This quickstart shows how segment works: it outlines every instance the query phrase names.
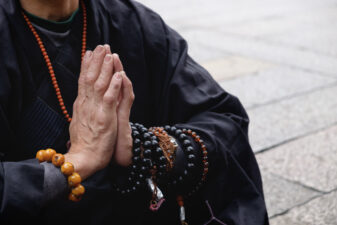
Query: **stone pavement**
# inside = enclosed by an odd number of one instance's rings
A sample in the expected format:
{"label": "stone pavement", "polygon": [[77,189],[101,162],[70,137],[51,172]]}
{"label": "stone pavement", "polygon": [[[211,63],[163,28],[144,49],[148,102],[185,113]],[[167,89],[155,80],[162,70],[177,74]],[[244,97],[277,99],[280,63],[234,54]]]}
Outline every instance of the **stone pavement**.
{"label": "stone pavement", "polygon": [[263,177],[266,200],[272,225],[337,225],[337,0],[189,0],[140,0],[145,4],[159,13],[169,25],[178,31],[189,43],[191,56],[205,67],[221,85],[226,90],[239,97],[246,108],[251,119],[250,140],[257,157]]}

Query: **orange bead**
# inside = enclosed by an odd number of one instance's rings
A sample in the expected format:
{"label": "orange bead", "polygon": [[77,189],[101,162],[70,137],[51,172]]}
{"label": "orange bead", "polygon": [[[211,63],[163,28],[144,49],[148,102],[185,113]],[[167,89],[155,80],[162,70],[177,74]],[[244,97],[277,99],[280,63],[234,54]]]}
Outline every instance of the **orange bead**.
{"label": "orange bead", "polygon": [[75,187],[80,184],[82,180],[81,181],[81,177],[78,173],[74,172],[73,174],[68,177],[68,185],[71,187]]}
{"label": "orange bead", "polygon": [[183,197],[179,195],[178,197],[177,195],[177,201],[179,206],[184,206],[184,204]]}
{"label": "orange bead", "polygon": [[64,175],[69,176],[73,174],[74,172],[74,168],[73,164],[69,162],[65,162],[61,167],[61,171]]}
{"label": "orange bead", "polygon": [[49,148],[45,150],[45,155],[44,159],[49,162],[51,162],[53,157],[56,153],[57,152],[53,149]]}
{"label": "orange bead", "polygon": [[68,197],[69,200],[75,202],[76,202],[80,201],[82,197],[81,196],[77,196],[72,193],[70,193]]}
{"label": "orange bead", "polygon": [[45,150],[40,150],[36,153],[36,157],[39,161],[40,162],[44,162],[45,160]]}
{"label": "orange bead", "polygon": [[52,160],[53,165],[57,166],[58,167],[62,166],[64,164],[65,160],[65,158],[63,154],[56,153],[53,157]]}
{"label": "orange bead", "polygon": [[79,185],[73,188],[71,192],[73,194],[77,196],[80,196],[84,194],[85,193],[85,189],[83,185],[79,184]]}

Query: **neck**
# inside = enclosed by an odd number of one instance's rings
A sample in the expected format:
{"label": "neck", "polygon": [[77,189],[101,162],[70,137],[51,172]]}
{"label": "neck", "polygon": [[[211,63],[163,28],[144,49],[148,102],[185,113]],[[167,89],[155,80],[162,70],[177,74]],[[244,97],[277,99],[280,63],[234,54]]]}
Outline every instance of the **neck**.
{"label": "neck", "polygon": [[68,19],[72,14],[79,6],[79,0],[20,0],[21,5],[23,9],[30,13],[34,15],[42,18],[48,20],[56,21],[60,21]]}

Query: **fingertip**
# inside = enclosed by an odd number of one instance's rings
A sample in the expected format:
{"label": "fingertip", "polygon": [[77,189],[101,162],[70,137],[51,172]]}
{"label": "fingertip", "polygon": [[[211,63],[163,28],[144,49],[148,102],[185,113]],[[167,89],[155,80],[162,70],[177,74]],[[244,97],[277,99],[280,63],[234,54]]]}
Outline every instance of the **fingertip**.
{"label": "fingertip", "polygon": [[104,47],[107,54],[111,54],[111,49],[109,44],[104,44]]}
{"label": "fingertip", "polygon": [[91,50],[87,50],[84,56],[84,59],[89,59],[92,55],[92,51]]}
{"label": "fingertip", "polygon": [[103,52],[104,49],[105,51],[105,49],[103,45],[99,45],[95,48],[94,53],[95,53],[99,54]]}
{"label": "fingertip", "polygon": [[106,63],[110,63],[112,60],[112,55],[110,54],[106,54],[104,58],[104,62]]}
{"label": "fingertip", "polygon": [[114,76],[115,79],[120,80],[121,80],[123,75],[122,72],[116,72]]}

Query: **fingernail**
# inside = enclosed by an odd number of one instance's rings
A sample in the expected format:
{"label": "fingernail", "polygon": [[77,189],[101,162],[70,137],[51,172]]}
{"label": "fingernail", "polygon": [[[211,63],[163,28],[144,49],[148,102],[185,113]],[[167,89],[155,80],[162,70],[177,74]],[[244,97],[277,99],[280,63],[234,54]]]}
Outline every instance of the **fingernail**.
{"label": "fingernail", "polygon": [[116,77],[114,78],[118,80],[121,79],[121,75],[122,76],[120,72],[117,72],[114,77]]}
{"label": "fingernail", "polygon": [[111,62],[112,58],[112,55],[111,54],[107,54],[104,59],[104,62],[107,63]]}
{"label": "fingernail", "polygon": [[106,44],[105,43],[104,47],[106,51],[110,51],[110,45]]}
{"label": "fingernail", "polygon": [[105,48],[101,45],[100,45],[95,49],[97,49],[97,53],[101,53],[104,49]]}
{"label": "fingernail", "polygon": [[87,50],[84,57],[86,59],[90,58],[92,55],[92,51],[88,50]]}

